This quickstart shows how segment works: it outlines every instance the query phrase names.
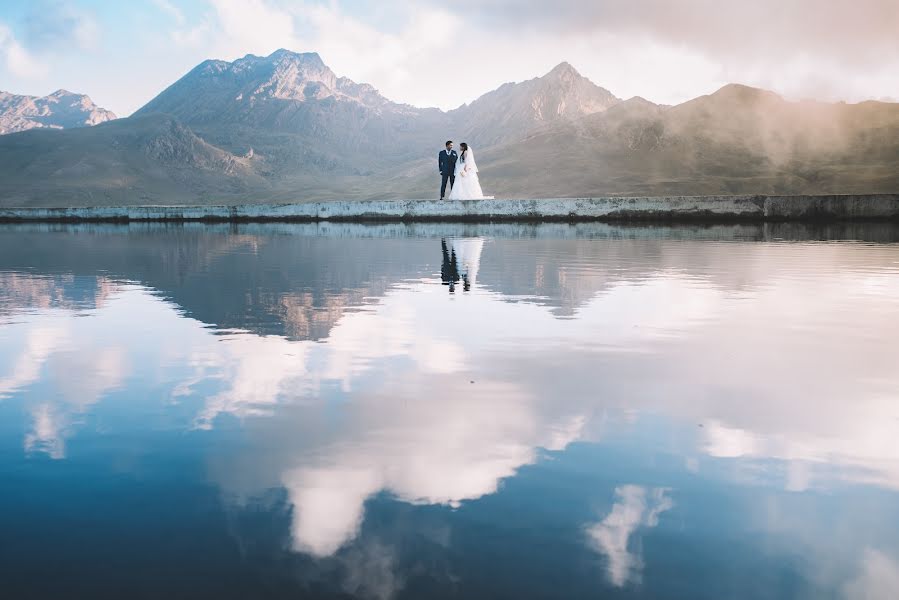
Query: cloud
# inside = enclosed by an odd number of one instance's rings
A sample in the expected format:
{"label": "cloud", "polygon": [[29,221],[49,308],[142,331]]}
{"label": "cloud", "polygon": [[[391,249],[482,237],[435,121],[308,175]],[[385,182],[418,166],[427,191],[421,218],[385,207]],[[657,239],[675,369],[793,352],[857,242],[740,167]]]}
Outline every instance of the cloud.
{"label": "cloud", "polygon": [[29,11],[24,20],[24,42],[32,50],[39,53],[46,53],[50,51],[61,51],[70,52],[72,47],[82,50],[92,50],[97,47],[100,37],[100,28],[93,16],[74,7],[72,3],[59,0],[42,0],[31,4]]}
{"label": "cloud", "polygon": [[642,569],[642,558],[639,550],[635,549],[633,538],[639,528],[652,528],[657,526],[659,516],[674,506],[666,488],[648,488],[636,485],[625,485],[615,489],[617,500],[609,514],[600,522],[588,527],[586,531],[589,543],[594,549],[606,556],[608,561],[607,574],[610,582],[618,588],[629,582],[639,582]]}
{"label": "cloud", "polygon": [[27,79],[33,79],[45,76],[49,68],[34,56],[16,39],[11,29],[0,21],[0,56],[9,72],[16,76]]}
{"label": "cloud", "polygon": [[281,47],[291,47],[297,44],[294,27],[293,19],[290,13],[262,0],[244,0],[240,2],[229,0],[209,0],[215,9],[222,33],[229,43],[242,47],[250,47],[261,53],[267,54]]}
{"label": "cloud", "polygon": [[186,19],[182,10],[173,4],[168,0],[153,0],[154,5],[173,19],[178,26],[182,26],[186,23]]}
{"label": "cloud", "polygon": [[[373,85],[392,101],[453,109],[509,81],[520,81],[541,75],[563,60],[572,63],[585,75],[622,98],[639,95],[661,103],[676,104],[734,82],[769,88],[791,98],[808,97],[854,100],[899,95],[899,83],[893,75],[899,66],[899,49],[893,37],[896,11],[884,0],[862,0],[860,5],[843,1],[819,5],[811,0],[747,3],[694,0],[673,4],[662,0],[543,3],[489,0],[472,5],[453,3],[438,6],[418,0],[386,1],[370,7],[361,3],[270,0],[201,0],[199,12],[187,12],[170,0],[152,0],[156,9],[168,16],[171,26],[161,34],[166,46],[145,55],[149,56],[176,50],[166,68],[153,64],[161,87],[206,58],[233,60],[249,54],[266,55],[279,48],[317,52],[338,75]],[[157,91],[144,82],[143,95]],[[136,107],[145,97],[130,102]]]}
{"label": "cloud", "polygon": [[686,0],[675,3],[665,0],[600,0],[593,2],[578,0],[561,0],[551,3],[514,0],[483,0],[477,3],[462,5],[467,15],[475,15],[491,29],[519,31],[530,29],[545,31],[550,30],[559,35],[613,33],[648,38],[669,44],[693,48],[719,59],[736,59],[753,63],[760,58],[779,59],[808,54],[857,65],[880,61],[887,54],[895,57],[899,52],[899,5],[893,0],[836,0],[824,3],[817,0],[765,0],[754,2],[722,2],[718,0]]}
{"label": "cloud", "polygon": [[[623,98],[638,95],[666,104],[679,103],[733,82],[768,88],[788,97],[854,101],[872,98],[899,97],[899,46],[893,33],[899,28],[899,4],[890,0],[818,2],[811,0],[764,1],[751,3],[687,0],[683,2],[606,0],[591,2],[568,0],[550,3],[503,0],[435,5],[418,0],[390,0],[373,5],[357,2],[264,0],[198,0],[199,10],[188,10],[174,0],[151,0],[150,7],[167,17],[168,26],[160,31],[137,31],[129,47],[113,48],[116,58],[98,67],[94,56],[85,61],[84,51],[96,50],[100,39],[99,18],[69,1],[44,0],[32,8],[13,38],[10,30],[0,31],[0,59],[14,76],[74,81],[66,86],[96,94],[105,94],[104,103],[118,114],[128,114],[201,61],[210,58],[232,60],[248,54],[266,55],[281,47],[297,51],[316,51],[338,75],[371,84],[393,101],[452,109],[510,81],[520,81],[541,75],[566,60],[595,82]],[[117,77],[133,78],[125,87]]]}
{"label": "cloud", "polygon": [[[827,100],[865,98],[899,93],[893,74],[899,65],[899,45],[893,33],[899,28],[899,6],[887,0],[842,1],[821,5],[813,0],[790,0],[786,2],[728,3],[700,0],[674,4],[662,0],[585,2],[575,0],[547,3],[489,0],[472,6],[451,4],[437,8],[422,2],[393,3],[383,9],[391,18],[379,20],[368,14],[351,13],[338,3],[278,4],[257,0],[252,17],[285,24],[284,15],[293,16],[291,35],[272,29],[273,37],[295,49],[318,51],[339,74],[376,85],[389,98],[422,106],[456,107],[508,81],[528,79],[542,74],[564,59],[574,64],[586,75],[622,97],[641,95],[663,103],[678,103],[734,81],[771,88],[790,97],[814,97]],[[221,2],[214,2],[222,23],[229,22]],[[224,31],[231,43],[248,38]],[[228,5],[231,15],[251,8]]]}
{"label": "cloud", "polygon": [[205,0],[207,10],[197,19],[190,21],[182,10],[167,0],[153,0],[154,5],[174,22],[174,27],[168,33],[168,37],[178,47],[205,52],[204,58],[232,60],[248,54],[266,55],[280,48],[298,49],[303,44],[296,34],[295,19],[291,12],[265,0],[248,0],[241,2],[226,0]]}
{"label": "cloud", "polygon": [[459,36],[463,29],[463,20],[441,8],[408,4],[402,16],[388,32],[341,11],[337,4],[321,5],[313,4],[294,9],[295,15],[308,33],[303,36],[303,47],[317,50],[332,68],[359,81],[373,83],[385,94],[401,101],[431,105],[417,88],[428,87],[431,79],[440,86],[430,86],[452,96],[454,105],[458,103],[458,90],[453,90],[450,78],[455,64],[461,64]]}
{"label": "cloud", "polygon": [[[464,9],[468,29],[479,32],[478,56],[489,62],[491,54],[507,36],[518,40],[525,61],[531,47],[545,56],[564,57],[588,76],[623,97],[641,95],[659,102],[675,103],[712,91],[724,83],[735,82],[771,88],[790,97],[812,97],[824,100],[853,100],[896,94],[897,84],[894,74],[899,66],[899,4],[891,0],[839,1],[822,3],[815,0],[769,0],[758,2],[723,2],[712,0],[689,0],[674,3],[663,0],[604,0],[592,2],[573,0],[545,3],[510,0],[484,0]],[[630,68],[622,71],[620,63],[627,63]]]}

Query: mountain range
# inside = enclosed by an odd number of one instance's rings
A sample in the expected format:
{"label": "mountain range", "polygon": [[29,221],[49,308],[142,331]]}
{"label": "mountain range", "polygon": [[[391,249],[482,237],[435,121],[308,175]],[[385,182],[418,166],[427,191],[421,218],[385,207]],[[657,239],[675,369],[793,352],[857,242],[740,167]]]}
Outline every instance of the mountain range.
{"label": "mountain range", "polygon": [[280,50],[266,57],[249,56],[230,62],[209,59],[199,65],[129,117],[82,128],[49,131],[44,126],[0,137],[0,204],[8,206],[205,203],[435,197],[437,189],[436,155],[446,138],[468,142],[476,149],[484,191],[499,196],[532,197],[748,193],[838,193],[893,192],[899,189],[899,104],[876,102],[854,104],[788,101],[769,91],[731,84],[713,93],[669,108],[638,97],[622,100],[563,63],[540,78],[505,85],[449,112],[391,102],[371,86],[339,77],[315,54]]}
{"label": "mountain range", "polygon": [[117,118],[112,112],[97,106],[88,96],[73,93],[60,89],[47,96],[41,97],[18,95],[0,91],[0,135],[39,128],[61,129],[96,125]]}

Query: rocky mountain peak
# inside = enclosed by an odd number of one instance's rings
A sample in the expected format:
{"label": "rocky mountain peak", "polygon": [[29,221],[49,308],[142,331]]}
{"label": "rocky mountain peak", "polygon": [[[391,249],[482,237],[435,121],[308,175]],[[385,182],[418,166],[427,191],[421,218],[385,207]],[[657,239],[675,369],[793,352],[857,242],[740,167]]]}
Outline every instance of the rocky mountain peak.
{"label": "rocky mountain peak", "polygon": [[774,92],[741,84],[732,83],[723,86],[707,97],[722,101],[745,103],[772,102],[778,103],[784,102],[783,98]]}
{"label": "rocky mountain peak", "polygon": [[252,119],[247,111],[259,111],[261,106],[282,102],[305,103],[330,100],[359,104],[369,108],[379,108],[389,103],[373,87],[336,76],[317,53],[299,53],[284,49],[280,49],[267,56],[247,55],[232,62],[220,61],[206,61],[170,87],[141,109],[138,113],[161,112],[172,114],[189,123],[205,122],[218,119],[225,115],[245,114]]}
{"label": "rocky mountain peak", "polygon": [[44,97],[22,95],[0,92],[0,135],[38,128],[46,128],[59,129],[90,126],[115,119],[116,115],[110,111],[97,106],[88,96],[60,89]]}
{"label": "rocky mountain peak", "polygon": [[554,120],[558,117],[576,117],[601,112],[620,102],[620,99],[604,88],[598,86],[582,75],[570,63],[562,62],[543,77],[536,79],[537,84],[532,105],[541,120]]}
{"label": "rocky mountain peak", "polygon": [[610,92],[581,75],[570,63],[562,62],[543,76],[518,83],[506,83],[497,89],[482,96],[470,104],[451,112],[464,126],[463,130],[469,139],[483,145],[491,145],[508,141],[510,137],[528,133],[549,123],[570,120],[604,111],[621,101]]}
{"label": "rocky mountain peak", "polygon": [[321,99],[335,95],[337,91],[337,77],[324,63],[317,53],[301,54],[280,50],[261,60],[261,68],[271,68],[270,75],[260,81],[258,87],[252,92],[252,96],[264,95],[269,97],[294,100]]}
{"label": "rocky mountain peak", "polygon": [[545,77],[558,80],[574,80],[584,77],[569,63],[564,61],[552,69]]}

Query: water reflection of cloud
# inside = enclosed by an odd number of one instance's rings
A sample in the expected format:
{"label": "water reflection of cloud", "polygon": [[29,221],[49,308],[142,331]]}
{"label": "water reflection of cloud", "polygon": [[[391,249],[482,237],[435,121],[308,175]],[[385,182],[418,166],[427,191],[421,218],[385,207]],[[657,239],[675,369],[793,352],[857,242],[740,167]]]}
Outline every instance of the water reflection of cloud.
{"label": "water reflection of cloud", "polygon": [[[50,361],[47,369],[54,372],[49,376],[58,380],[56,387],[64,392],[56,403],[40,402],[29,409],[32,419],[32,429],[25,435],[24,448],[26,452],[43,452],[56,459],[65,458],[65,440],[76,416],[83,413],[110,391],[119,386],[129,369],[125,356],[125,350],[121,347],[102,347],[92,352],[83,347],[80,351],[60,352]],[[71,373],[81,374],[79,378],[71,378]]]}
{"label": "water reflection of cloud", "polygon": [[[72,308],[51,308],[20,314],[17,321],[5,324],[0,337],[0,355],[17,355],[9,375],[0,379],[0,399],[21,396],[26,399],[25,410],[30,415],[31,423],[24,436],[23,445],[25,452],[42,452],[55,459],[65,458],[66,440],[79,416],[109,392],[119,386],[130,369],[125,340],[113,341],[97,332],[106,328],[106,321],[118,319],[122,314],[117,297],[109,297],[108,293],[103,297],[109,302],[101,309],[91,309],[90,315],[96,320],[88,321]],[[24,347],[16,348],[15,341],[24,340]],[[98,287],[108,292],[112,286],[103,284]],[[31,388],[41,386],[41,391],[32,395]],[[24,281],[18,280],[19,287],[27,287]],[[53,287],[54,293],[64,294]],[[45,305],[37,298],[38,305]]]}
{"label": "water reflection of cloud", "polygon": [[[773,282],[745,297],[730,298],[725,291],[673,272],[660,272],[657,279],[613,286],[583,306],[575,320],[559,321],[543,306],[505,303],[501,295],[479,291],[447,306],[441,288],[427,283],[404,285],[389,292],[378,304],[342,317],[327,340],[314,345],[307,356],[309,374],[291,390],[272,391],[271,404],[304,404],[304,412],[278,414],[288,422],[280,432],[262,426],[260,435],[278,436],[270,480],[287,488],[295,507],[294,537],[297,547],[319,555],[329,554],[354,537],[364,513],[365,499],[384,489],[407,501],[455,504],[493,492],[501,479],[534,460],[537,447],[562,448],[590,429],[592,414],[659,412],[690,423],[707,422],[701,447],[711,455],[734,458],[751,455],[819,460],[843,469],[843,475],[856,481],[899,484],[895,446],[887,445],[896,427],[892,405],[874,400],[868,382],[891,380],[883,360],[852,360],[863,340],[802,350],[814,356],[785,359],[769,351],[771,331],[787,330],[781,345],[786,348],[803,338],[788,333],[841,317],[842,306],[824,302],[815,310],[787,299],[784,312],[773,310],[781,296],[819,294],[802,281]],[[340,408],[340,419],[321,430],[321,415],[329,409],[319,394],[323,380],[334,380],[352,398]],[[814,471],[797,462],[790,468],[789,488],[802,489],[814,482]],[[855,329],[870,332],[877,309],[855,317]],[[813,374],[825,381],[815,384],[816,395],[797,395]],[[288,440],[306,435],[309,421],[320,427],[304,446]],[[846,391],[845,379],[853,385],[859,397],[851,405],[838,395]],[[447,355],[428,350],[428,344],[451,349]],[[509,426],[503,431],[489,425],[496,421]],[[474,387],[465,383],[470,376],[479,379]],[[853,285],[845,276],[836,285]],[[831,365],[821,372],[821,359]],[[778,438],[792,446],[777,446]]]}
{"label": "water reflection of cloud", "polygon": [[[127,356],[108,360],[108,366],[61,360],[51,369],[38,332],[0,387],[15,395],[50,371],[82,400],[34,405],[31,448],[62,456],[67,414],[75,416],[116,386],[133,364],[156,365],[161,353],[178,378],[170,394],[180,400],[195,394],[202,405],[189,424],[212,430],[222,415],[244,419],[246,455],[215,457],[211,470],[225,491],[243,498],[275,486],[286,488],[292,505],[294,547],[317,556],[330,555],[357,536],[368,498],[384,490],[407,502],[455,505],[496,492],[502,480],[536,459],[539,448],[561,449],[595,431],[594,415],[612,419],[651,413],[706,428],[697,432],[698,450],[720,458],[775,458],[790,461],[788,487],[799,491],[815,484],[818,474],[809,463],[829,465],[850,480],[899,488],[899,469],[894,340],[899,337],[897,273],[867,273],[858,255],[846,267],[818,269],[806,256],[815,249],[757,245],[745,248],[726,274],[686,268],[692,260],[664,255],[669,264],[642,271],[639,280],[606,276],[601,290],[579,305],[573,319],[559,320],[543,305],[505,302],[509,298],[480,286],[450,302],[444,289],[433,280],[397,283],[376,302],[342,314],[321,342],[236,332],[220,336],[142,289],[130,289],[83,321],[81,328],[67,315],[58,322],[73,330],[78,354],[102,357],[102,348],[120,348]],[[640,527],[651,527],[667,503],[663,490],[624,487],[612,513],[590,528],[593,543],[610,557],[610,579],[620,586],[638,576],[639,556],[631,546]],[[55,324],[48,313],[40,313],[16,330],[3,326],[16,342],[32,339],[24,333]],[[565,271],[571,287],[595,272],[584,268]],[[95,388],[77,386],[91,377],[99,381]],[[714,252],[699,262],[714,266]],[[97,340],[96,330],[112,332]]]}
{"label": "water reflection of cloud", "polygon": [[[294,506],[293,538],[296,548],[318,556],[327,556],[355,537],[363,516],[365,500],[384,489],[406,502],[453,505],[495,492],[501,479],[513,475],[517,468],[534,460],[536,447],[542,445],[545,433],[532,410],[532,401],[518,386],[486,380],[475,385],[451,376],[440,376],[430,382],[430,393],[422,394],[423,386],[428,384],[423,377],[411,376],[403,381],[392,381],[357,398],[351,414],[343,414],[341,424],[304,451],[302,443],[292,445],[292,454],[282,458],[287,466],[281,480]],[[291,431],[302,436],[304,430],[298,419]]]}
{"label": "water reflection of cloud", "polygon": [[25,341],[24,346],[18,353],[17,358],[9,362],[11,369],[8,374],[0,378],[0,400],[11,397],[14,392],[39,380],[41,369],[51,354],[61,347],[65,346],[69,340],[69,332],[63,319],[47,319],[48,322],[37,325],[28,325],[20,323],[5,325],[5,331],[9,339],[21,338]]}
{"label": "water reflection of cloud", "polygon": [[307,373],[306,365],[308,346],[289,342],[283,338],[272,336],[261,337],[247,334],[236,333],[219,339],[214,347],[208,347],[202,350],[196,349],[189,354],[188,363],[195,371],[195,376],[178,386],[172,393],[176,396],[188,395],[196,384],[210,378],[224,381],[225,389],[207,398],[203,409],[196,419],[196,427],[209,430],[217,416],[223,414],[230,414],[239,417],[270,415],[280,396],[286,393],[299,394],[308,389],[310,384],[302,379]]}
{"label": "water reflection of cloud", "polygon": [[862,553],[858,576],[846,585],[844,591],[846,600],[893,600],[899,593],[899,562],[882,552],[869,547]]}
{"label": "water reflection of cloud", "polygon": [[62,435],[63,425],[55,411],[55,407],[47,404],[42,404],[34,407],[31,412],[33,423],[31,431],[25,435],[24,446],[26,452],[42,451],[52,458],[57,459],[64,458],[65,454],[64,442]]}
{"label": "water reflection of cloud", "polygon": [[625,485],[616,488],[615,492],[617,500],[608,515],[600,522],[587,527],[586,532],[589,544],[608,559],[607,572],[610,583],[618,588],[629,582],[639,582],[643,565],[638,542],[635,537],[639,529],[656,527],[660,515],[674,506],[666,488],[648,488],[636,485]]}
{"label": "water reflection of cloud", "polygon": [[345,592],[356,598],[370,598],[374,600],[388,600],[396,595],[404,586],[405,582],[403,578],[398,572],[396,555],[393,548],[376,540],[362,544],[346,553],[341,559],[344,575],[341,586]]}

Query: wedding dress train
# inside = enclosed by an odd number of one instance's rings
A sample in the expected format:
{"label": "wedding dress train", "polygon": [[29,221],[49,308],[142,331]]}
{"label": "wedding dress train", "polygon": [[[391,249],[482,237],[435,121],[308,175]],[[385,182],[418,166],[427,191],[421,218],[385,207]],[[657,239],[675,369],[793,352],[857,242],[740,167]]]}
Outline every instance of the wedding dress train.
{"label": "wedding dress train", "polygon": [[478,169],[475,160],[473,151],[470,148],[463,153],[465,158],[460,157],[456,162],[455,173],[455,181],[448,198],[453,200],[492,199],[494,196],[484,196],[479,182]]}

